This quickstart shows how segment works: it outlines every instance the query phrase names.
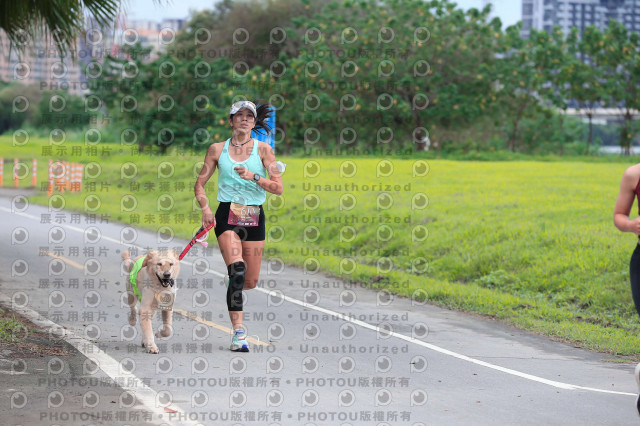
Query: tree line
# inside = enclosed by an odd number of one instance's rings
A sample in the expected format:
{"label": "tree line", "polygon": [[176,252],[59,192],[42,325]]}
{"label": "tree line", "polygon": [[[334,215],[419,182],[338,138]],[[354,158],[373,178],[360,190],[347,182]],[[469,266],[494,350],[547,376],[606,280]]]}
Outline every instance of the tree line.
{"label": "tree line", "polygon": [[[227,108],[234,101],[243,98],[272,103],[277,109],[277,149],[285,153],[309,147],[339,151],[381,149],[445,150],[471,143],[478,149],[505,149],[534,153],[541,145],[555,143],[551,149],[562,151],[565,144],[584,137],[588,151],[594,143],[592,120],[595,108],[608,107],[621,109],[619,144],[628,151],[638,130],[634,120],[639,104],[640,61],[638,35],[613,20],[605,32],[591,26],[582,35],[575,29],[566,36],[558,27],[549,33],[533,30],[528,40],[520,37],[520,24],[503,29],[499,18],[490,19],[490,8],[462,10],[448,0],[317,1],[301,0],[239,1],[223,0],[209,10],[196,13],[157,60],[147,61],[149,50],[138,45],[124,46],[118,58],[109,56],[99,65],[100,73],[87,73],[90,91],[84,102],[100,103],[100,112],[109,118],[114,135],[134,134],[142,150],[152,147],[164,151],[173,146],[203,148],[227,136]],[[570,107],[579,108],[590,121],[585,136],[560,113]],[[11,112],[14,117],[26,112]]]}

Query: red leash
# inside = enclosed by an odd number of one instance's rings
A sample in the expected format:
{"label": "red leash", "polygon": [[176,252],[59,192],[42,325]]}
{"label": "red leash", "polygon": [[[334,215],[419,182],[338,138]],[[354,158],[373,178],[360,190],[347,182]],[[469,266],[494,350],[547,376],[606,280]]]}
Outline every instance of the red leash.
{"label": "red leash", "polygon": [[213,223],[210,224],[210,225],[205,228],[201,227],[196,234],[192,239],[187,245],[180,255],[179,260],[183,259],[187,253],[197,241],[196,240],[200,238],[206,234],[210,229],[214,227]]}

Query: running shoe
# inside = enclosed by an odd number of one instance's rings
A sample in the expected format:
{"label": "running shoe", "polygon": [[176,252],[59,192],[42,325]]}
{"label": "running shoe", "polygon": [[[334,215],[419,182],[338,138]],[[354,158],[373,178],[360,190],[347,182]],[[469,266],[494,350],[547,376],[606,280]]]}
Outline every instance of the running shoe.
{"label": "running shoe", "polygon": [[243,329],[239,329],[234,331],[230,348],[231,351],[240,352],[249,352],[248,342],[245,333]]}

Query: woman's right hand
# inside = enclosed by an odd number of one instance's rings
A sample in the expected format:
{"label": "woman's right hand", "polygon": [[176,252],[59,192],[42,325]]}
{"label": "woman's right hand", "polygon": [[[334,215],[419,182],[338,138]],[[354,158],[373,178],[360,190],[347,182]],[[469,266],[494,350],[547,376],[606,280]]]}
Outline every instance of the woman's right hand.
{"label": "woman's right hand", "polygon": [[212,222],[214,227],[216,226],[215,217],[210,208],[208,206],[203,209],[202,210],[202,225],[204,228],[208,227]]}

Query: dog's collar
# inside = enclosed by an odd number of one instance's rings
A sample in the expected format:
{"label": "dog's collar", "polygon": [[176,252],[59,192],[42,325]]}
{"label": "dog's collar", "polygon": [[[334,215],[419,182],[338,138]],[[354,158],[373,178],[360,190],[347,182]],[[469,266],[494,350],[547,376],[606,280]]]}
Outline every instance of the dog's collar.
{"label": "dog's collar", "polygon": [[156,276],[160,282],[162,286],[166,288],[167,287],[170,285],[172,287],[173,287],[175,283],[173,278],[166,279],[162,279],[156,272]]}

